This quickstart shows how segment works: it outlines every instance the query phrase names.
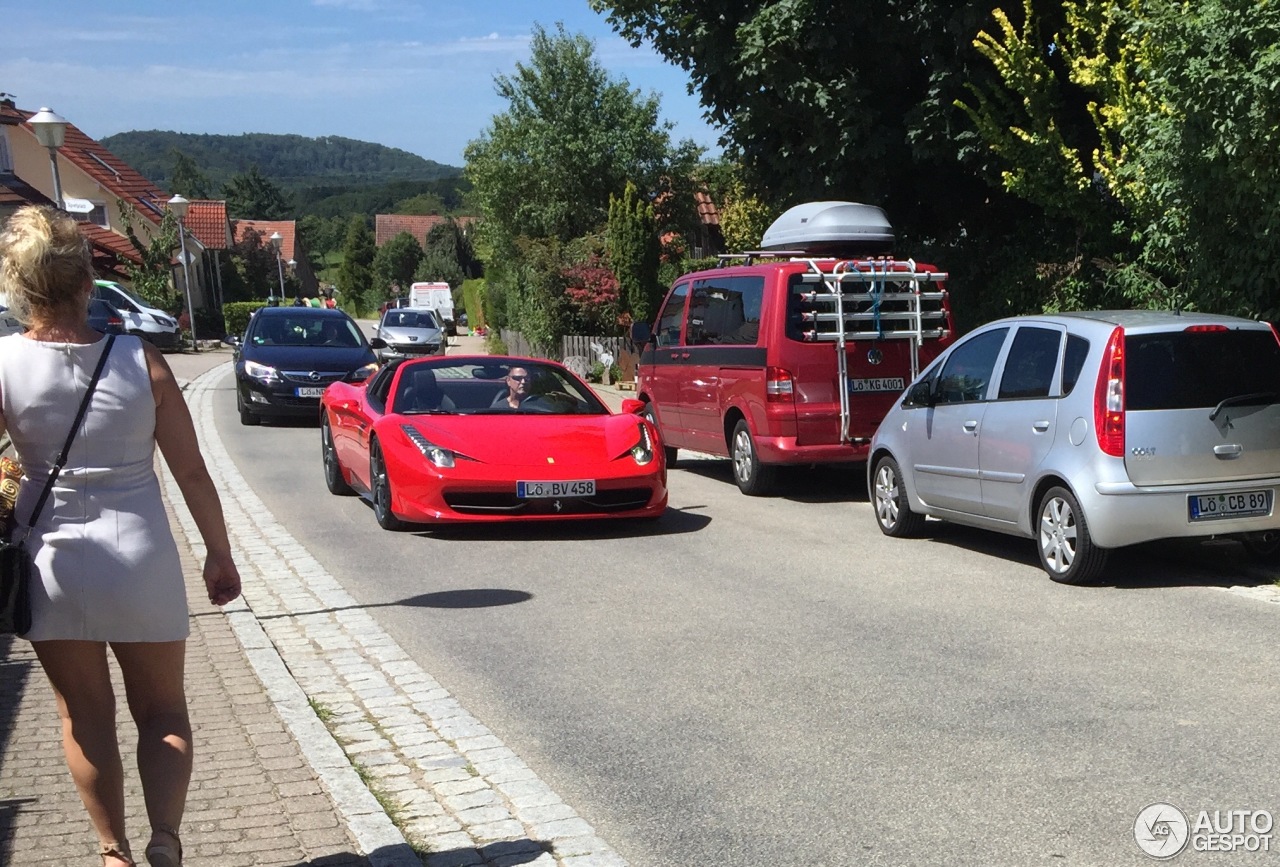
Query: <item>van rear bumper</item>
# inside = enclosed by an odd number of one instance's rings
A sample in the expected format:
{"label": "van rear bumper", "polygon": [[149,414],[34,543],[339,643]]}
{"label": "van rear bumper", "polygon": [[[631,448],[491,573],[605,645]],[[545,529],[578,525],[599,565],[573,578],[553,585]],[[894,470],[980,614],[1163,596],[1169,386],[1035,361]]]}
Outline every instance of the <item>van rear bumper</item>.
{"label": "van rear bumper", "polygon": [[770,464],[854,463],[868,460],[870,445],[869,441],[860,444],[838,443],[807,445],[799,445],[796,437],[764,437],[755,439],[759,459],[762,463]]}
{"label": "van rear bumper", "polygon": [[[1199,538],[1280,529],[1280,476],[1254,480],[1162,486],[1137,486],[1127,482],[1100,482],[1079,492],[1091,535],[1099,547],[1112,548],[1169,538]],[[1195,521],[1190,520],[1188,497],[1227,494],[1262,490],[1272,490],[1271,514],[1262,516],[1221,518]]]}

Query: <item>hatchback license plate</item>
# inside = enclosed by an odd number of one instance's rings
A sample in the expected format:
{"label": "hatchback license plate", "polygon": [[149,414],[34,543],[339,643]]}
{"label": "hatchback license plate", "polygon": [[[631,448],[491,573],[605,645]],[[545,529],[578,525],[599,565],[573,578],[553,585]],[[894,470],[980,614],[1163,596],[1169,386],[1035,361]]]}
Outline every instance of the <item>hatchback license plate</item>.
{"label": "hatchback license plate", "polygon": [[869,392],[902,391],[905,386],[904,378],[898,377],[896,378],[862,378],[849,380],[849,391],[854,393],[863,392]]}
{"label": "hatchback license plate", "polygon": [[594,480],[578,480],[574,481],[517,481],[517,497],[521,499],[550,498],[585,497],[594,496],[596,492],[596,484]]}
{"label": "hatchback license plate", "polygon": [[1273,493],[1270,489],[1234,493],[1216,494],[1199,496],[1193,495],[1188,497],[1189,519],[1193,522],[1230,518],[1265,516],[1271,514]]}
{"label": "hatchback license plate", "polygon": [[322,397],[325,390],[325,387],[297,387],[295,391],[296,396],[302,398],[317,398]]}

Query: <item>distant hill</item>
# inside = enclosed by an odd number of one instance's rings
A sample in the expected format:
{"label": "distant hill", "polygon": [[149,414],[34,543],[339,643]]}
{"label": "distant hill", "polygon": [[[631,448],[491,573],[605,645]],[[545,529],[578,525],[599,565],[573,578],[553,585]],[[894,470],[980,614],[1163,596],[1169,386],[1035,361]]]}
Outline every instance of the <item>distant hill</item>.
{"label": "distant hill", "polygon": [[167,131],[130,131],[103,138],[101,144],[149,179],[164,188],[175,167],[174,149],[189,156],[209,179],[215,192],[232,176],[257,165],[261,173],[286,192],[326,185],[347,187],[372,186],[398,182],[429,182],[461,176],[462,169],[432,161],[400,149],[336,136],[309,138],[304,136],[255,133],[236,135],[191,134]]}

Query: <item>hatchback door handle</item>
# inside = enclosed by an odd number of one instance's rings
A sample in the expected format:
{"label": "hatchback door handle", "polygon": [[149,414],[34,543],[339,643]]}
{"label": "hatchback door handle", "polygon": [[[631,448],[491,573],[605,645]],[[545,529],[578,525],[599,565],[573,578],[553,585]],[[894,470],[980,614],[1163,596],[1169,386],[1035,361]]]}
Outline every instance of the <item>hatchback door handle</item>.
{"label": "hatchback door handle", "polygon": [[1213,450],[1216,457],[1224,459],[1232,459],[1240,456],[1243,452],[1243,447],[1239,444],[1223,444],[1215,446]]}
{"label": "hatchback door handle", "polygon": [[963,422],[963,427],[966,432],[976,434],[979,423],[975,420]]}
{"label": "hatchback door handle", "polygon": [[1044,419],[1033,423],[1033,430],[1038,433],[1044,433],[1049,429],[1050,423]]}

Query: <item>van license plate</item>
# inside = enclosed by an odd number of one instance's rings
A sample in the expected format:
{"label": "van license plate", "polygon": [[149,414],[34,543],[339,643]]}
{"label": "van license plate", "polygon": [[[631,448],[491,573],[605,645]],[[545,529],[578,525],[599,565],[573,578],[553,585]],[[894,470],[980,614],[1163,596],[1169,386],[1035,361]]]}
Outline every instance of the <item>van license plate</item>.
{"label": "van license plate", "polygon": [[517,481],[517,497],[521,499],[576,497],[587,497],[594,496],[596,492],[596,484],[594,480],[577,480],[573,481]]}
{"label": "van license plate", "polygon": [[905,382],[902,377],[895,378],[862,378],[849,380],[849,391],[853,393],[866,392],[901,392],[905,387]]}
{"label": "van license plate", "polygon": [[297,387],[295,391],[296,396],[302,398],[317,398],[322,397],[325,390],[325,387]]}
{"label": "van license plate", "polygon": [[1194,522],[1230,518],[1265,516],[1271,514],[1273,490],[1257,490],[1234,493],[1197,496],[1189,496],[1189,521]]}

